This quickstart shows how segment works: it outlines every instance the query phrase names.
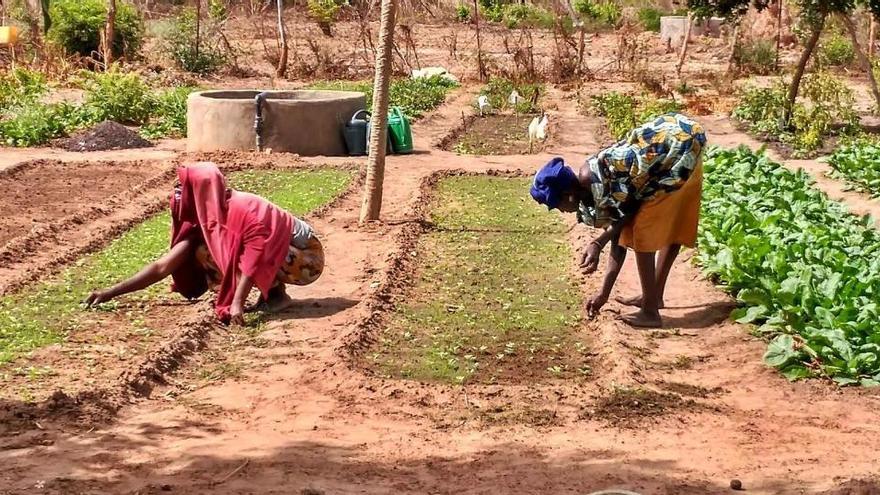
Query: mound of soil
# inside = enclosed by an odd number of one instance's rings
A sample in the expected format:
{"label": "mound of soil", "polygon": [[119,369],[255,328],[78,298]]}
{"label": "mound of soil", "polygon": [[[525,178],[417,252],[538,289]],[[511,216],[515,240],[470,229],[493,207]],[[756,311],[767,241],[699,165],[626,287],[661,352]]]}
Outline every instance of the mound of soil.
{"label": "mound of soil", "polygon": [[679,395],[637,388],[629,389],[616,389],[608,395],[599,398],[598,403],[593,407],[582,410],[580,415],[581,419],[599,419],[604,420],[615,426],[625,428],[634,428],[646,421],[651,421],[665,415],[678,411],[696,410],[700,405],[689,399],[685,400]]}
{"label": "mound of soil", "polygon": [[82,152],[142,148],[149,147],[153,144],[143,138],[135,131],[113,121],[105,121],[89,129],[78,132],[61,142],[60,146],[68,151]]}

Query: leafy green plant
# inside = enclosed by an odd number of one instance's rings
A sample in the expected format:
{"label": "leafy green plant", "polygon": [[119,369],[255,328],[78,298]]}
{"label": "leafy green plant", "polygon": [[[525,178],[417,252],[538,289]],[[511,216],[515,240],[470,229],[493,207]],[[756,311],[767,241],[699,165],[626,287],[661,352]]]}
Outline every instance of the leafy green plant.
{"label": "leafy green plant", "polygon": [[48,92],[49,88],[46,78],[42,73],[24,68],[18,67],[0,76],[0,111],[10,106],[33,102]]}
{"label": "leafy green plant", "polygon": [[761,38],[747,41],[736,45],[734,51],[734,61],[738,68],[743,72],[761,75],[765,75],[770,74],[776,71],[776,56],[775,43],[767,39]]}
{"label": "leafy green plant", "polygon": [[308,7],[309,13],[318,23],[325,35],[331,36],[332,32],[331,25],[335,22],[342,5],[338,0],[308,0]]}
{"label": "leafy green plant", "polygon": [[142,127],[140,131],[141,135],[148,139],[156,139],[170,137],[177,138],[187,136],[187,101],[189,94],[197,90],[197,88],[189,87],[179,87],[164,91],[156,96],[156,106],[153,118],[150,122]]}
{"label": "leafy green plant", "polygon": [[155,98],[146,83],[135,72],[124,72],[115,67],[110,70],[102,73],[96,73],[88,75],[85,81],[85,100],[83,106],[83,112],[88,120],[95,123],[110,120],[123,124],[140,125],[148,121],[156,106]]}
{"label": "leafy green plant", "polygon": [[[515,82],[507,78],[499,77],[492,77],[481,91],[481,95],[487,96],[490,106],[494,109],[510,109],[522,114],[531,114],[539,112],[540,108],[538,104],[541,95],[544,91],[544,85],[539,83]],[[515,90],[523,98],[516,103],[515,107],[511,108],[509,101],[509,96]]]}
{"label": "leafy green plant", "polygon": [[548,28],[552,28],[556,21],[555,15],[542,8],[529,4],[507,4],[503,11],[503,20],[506,26],[511,29],[527,27]]}
{"label": "leafy green plant", "polygon": [[[185,71],[197,74],[207,74],[214,73],[225,65],[228,61],[227,53],[222,49],[219,22],[208,20],[197,23],[195,8],[186,7],[176,16],[170,26],[161,36],[161,48],[177,67]],[[198,49],[196,42],[197,34],[199,39]]]}
{"label": "leafy green plant", "polygon": [[822,40],[819,50],[819,59],[823,64],[833,66],[846,66],[851,65],[855,58],[855,54],[853,46],[850,40],[845,36],[839,33],[833,33]]}
{"label": "leafy green plant", "polygon": [[[50,10],[52,22],[48,35],[50,41],[63,48],[66,52],[83,56],[91,56],[100,52],[100,34],[105,26],[107,12],[104,0],[52,0]],[[117,7],[113,52],[116,57],[124,56],[135,57],[142,44],[144,33],[143,21],[135,6],[124,0],[118,0]]]}
{"label": "leafy green plant", "polygon": [[643,7],[638,10],[637,17],[645,30],[651,32],[660,32],[661,24],[660,18],[665,14],[659,10],[653,7]]}
{"label": "leafy green plant", "polygon": [[[452,89],[458,86],[458,83],[441,76],[433,76],[428,78],[400,79],[392,81],[389,90],[389,97],[390,105],[400,107],[407,116],[414,119],[421,118],[425,112],[435,109],[444,101],[447,93]],[[314,83],[308,87],[312,89],[322,89],[356,91],[365,93],[368,110],[371,110],[372,100],[372,83],[365,81],[326,81]]]}
{"label": "leafy green plant", "polygon": [[827,375],[842,384],[879,385],[880,380],[880,318],[876,294],[880,291],[880,235],[869,218],[847,214],[845,207],[814,188],[812,180],[804,170],[792,171],[745,147],[735,150],[711,150],[704,163],[705,178],[697,260],[705,272],[720,282],[743,306],[731,315],[739,322],[755,324],[757,333],[771,340],[764,360],[790,379]]}
{"label": "leafy green plant", "polygon": [[37,102],[31,102],[13,107],[7,113],[12,116],[0,121],[0,140],[9,146],[24,147],[42,145],[53,139],[61,137],[78,128],[84,124],[82,116],[78,108],[67,103],[48,104]]}
{"label": "leafy green plant", "polygon": [[508,3],[504,0],[479,0],[479,7],[481,16],[487,21],[497,23],[503,21],[505,8]]}
{"label": "leafy green plant", "polygon": [[839,146],[827,160],[833,170],[832,175],[838,178],[844,179],[857,189],[870,194],[874,197],[880,197],[880,144],[876,137],[863,137]]}
{"label": "leafy green plant", "polygon": [[644,98],[639,98],[617,92],[610,92],[605,94],[595,95],[591,98],[593,111],[603,117],[609,132],[614,138],[619,139],[634,128],[664,114],[681,111],[681,105],[672,100],[648,97]]}
{"label": "leafy green plant", "polygon": [[471,18],[471,10],[469,6],[459,3],[456,8],[456,19],[460,22],[464,23],[466,22],[470,22]]}
{"label": "leafy green plant", "polygon": [[622,18],[622,10],[620,6],[611,0],[604,0],[596,2],[592,0],[574,0],[573,5],[573,9],[584,18],[595,22],[602,26],[609,27],[616,27],[620,22]]}

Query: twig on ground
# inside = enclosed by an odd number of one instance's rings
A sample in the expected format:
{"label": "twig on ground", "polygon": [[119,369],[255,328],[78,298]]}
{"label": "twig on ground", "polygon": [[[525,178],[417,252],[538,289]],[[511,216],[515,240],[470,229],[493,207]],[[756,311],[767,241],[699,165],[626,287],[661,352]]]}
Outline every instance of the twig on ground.
{"label": "twig on ground", "polygon": [[249,463],[249,459],[246,459],[242,464],[228,474],[218,481],[214,483],[216,485],[223,484],[237,474],[246,467]]}

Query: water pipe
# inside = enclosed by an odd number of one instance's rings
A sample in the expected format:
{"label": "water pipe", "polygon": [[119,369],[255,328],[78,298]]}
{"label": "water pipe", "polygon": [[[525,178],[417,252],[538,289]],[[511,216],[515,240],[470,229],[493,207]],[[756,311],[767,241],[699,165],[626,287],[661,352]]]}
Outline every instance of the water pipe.
{"label": "water pipe", "polygon": [[264,102],[268,99],[269,93],[267,92],[260,92],[255,97],[255,114],[254,127],[256,138],[256,147],[257,151],[263,151],[263,138],[262,134],[263,130],[263,122],[262,111]]}

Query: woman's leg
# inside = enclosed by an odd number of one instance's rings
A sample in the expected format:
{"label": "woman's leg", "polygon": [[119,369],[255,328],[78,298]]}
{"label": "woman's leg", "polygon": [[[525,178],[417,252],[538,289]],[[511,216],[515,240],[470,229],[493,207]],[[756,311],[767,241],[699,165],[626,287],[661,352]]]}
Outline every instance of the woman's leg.
{"label": "woman's leg", "polygon": [[642,290],[642,304],[640,310],[623,316],[620,318],[629,325],[640,327],[658,327],[662,326],[662,320],[659,311],[659,294],[657,288],[657,274],[655,268],[655,252],[636,252],[636,259]]}
{"label": "woman's leg", "polygon": [[664,301],[665,287],[672,267],[676,258],[679,253],[681,248],[681,244],[672,244],[661,250],[658,255],[656,267],[656,281],[659,304],[659,308],[665,307]]}

